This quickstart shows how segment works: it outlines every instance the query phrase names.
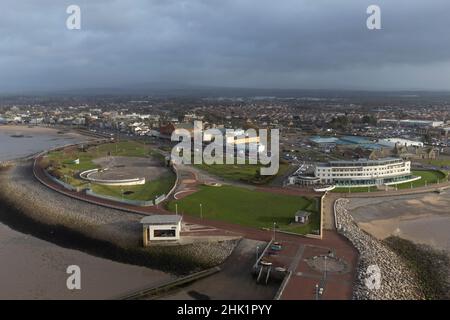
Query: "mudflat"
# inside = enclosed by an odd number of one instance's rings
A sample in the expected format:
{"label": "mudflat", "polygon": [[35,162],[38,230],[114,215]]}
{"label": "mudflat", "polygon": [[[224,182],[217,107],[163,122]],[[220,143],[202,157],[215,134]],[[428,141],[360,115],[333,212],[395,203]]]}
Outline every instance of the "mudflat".
{"label": "mudflat", "polygon": [[[115,262],[107,259],[100,258],[75,250],[62,247],[26,234],[17,232],[0,223],[0,287],[0,299],[103,299],[114,298],[144,287],[155,286],[175,278],[173,275],[153,269]],[[66,271],[69,265],[78,265],[81,269],[81,290],[68,290],[66,284],[68,275]]]}

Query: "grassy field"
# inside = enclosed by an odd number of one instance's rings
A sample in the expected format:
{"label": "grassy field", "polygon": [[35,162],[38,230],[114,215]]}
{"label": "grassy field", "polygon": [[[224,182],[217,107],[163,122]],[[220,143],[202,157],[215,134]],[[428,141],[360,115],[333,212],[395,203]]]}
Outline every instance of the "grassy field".
{"label": "grassy field", "polygon": [[207,164],[195,165],[199,168],[213,175],[219,176],[219,177],[231,180],[238,181],[255,184],[266,184],[273,180],[277,176],[284,175],[289,168],[289,165],[285,163],[280,163],[278,174],[274,176],[259,176],[261,165],[257,164],[256,165],[248,164],[233,164],[235,165],[227,164],[221,164],[205,165]]}
{"label": "grassy field", "polygon": [[440,159],[428,160],[422,160],[420,161],[421,163],[433,166],[437,168],[441,168],[445,170],[450,171],[450,157],[448,156],[442,156],[438,158]]}
{"label": "grassy field", "polygon": [[[53,175],[57,176],[63,181],[77,187],[88,187],[88,182],[78,178],[78,173],[90,169],[99,168],[93,161],[93,159],[108,156],[147,157],[155,157],[159,159],[163,162],[165,157],[159,153],[152,150],[149,146],[137,141],[121,141],[117,143],[107,143],[96,146],[92,146],[85,150],[78,148],[68,148],[64,150],[50,152],[42,165],[46,167],[51,164],[54,169]],[[91,183],[91,187],[94,192],[105,195],[133,200],[151,200],[160,195],[168,192],[173,185],[176,177],[172,174],[168,174],[158,179],[139,186],[119,187],[105,186]],[[74,163],[74,159],[80,159],[79,165]],[[122,195],[122,190],[127,194]]]}
{"label": "grassy field", "polygon": [[[436,170],[412,170],[412,174],[415,176],[419,176],[422,178],[412,182],[403,183],[397,185],[397,189],[405,189],[421,187],[428,185],[435,184],[439,182],[443,182],[447,177],[446,173]],[[356,187],[352,188],[344,187],[335,188],[332,192],[348,193],[348,192],[352,193],[363,192],[371,192],[384,191],[382,190],[377,189],[377,187]]]}
{"label": "grassy field", "polygon": [[96,184],[92,184],[92,190],[96,193],[114,197],[118,198],[122,198],[130,200],[140,200],[142,201],[153,200],[157,197],[163,194],[167,194],[173,186],[175,182],[176,177],[172,174],[168,174],[159,178],[159,179],[147,182],[143,185],[135,186],[125,186],[121,187],[115,186],[107,186]]}
{"label": "grassy field", "polygon": [[[319,201],[317,198],[308,198],[254,191],[249,189],[230,186],[215,187],[207,186],[201,186],[199,191],[180,200],[170,202],[167,206],[171,211],[175,211],[175,204],[178,204],[178,212],[200,217],[200,204],[202,204],[202,217],[214,220],[220,220],[252,227],[265,228],[272,228],[275,221],[280,230],[294,232],[301,234],[312,233],[313,230],[319,230],[320,224]],[[306,225],[301,225],[293,224],[295,211],[304,210],[312,212],[310,218],[310,222]]]}
{"label": "grassy field", "polygon": [[[48,161],[52,163],[54,167],[58,167],[61,172],[66,175],[73,176],[75,173],[91,169],[98,168],[92,161],[93,159],[108,156],[108,155],[115,156],[141,157],[156,156],[162,157],[159,153],[154,152],[150,147],[141,143],[133,141],[121,141],[117,143],[107,143],[96,146],[91,146],[86,150],[82,150],[79,148],[70,148],[63,150],[50,152],[47,156]],[[80,163],[75,165],[74,161],[75,159],[79,159]]]}
{"label": "grassy field", "polygon": [[446,178],[446,174],[440,171],[428,170],[413,170],[412,173],[415,176],[419,176],[422,178],[419,180],[417,180],[411,183],[405,183],[396,185],[398,189],[406,189],[411,188],[411,186],[414,188],[421,187],[432,184],[435,184],[439,182],[443,182]]}

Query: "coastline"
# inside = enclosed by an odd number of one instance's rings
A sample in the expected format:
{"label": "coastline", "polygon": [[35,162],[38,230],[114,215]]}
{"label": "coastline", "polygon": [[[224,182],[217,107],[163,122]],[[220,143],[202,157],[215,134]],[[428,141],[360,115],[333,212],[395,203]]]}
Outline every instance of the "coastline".
{"label": "coastline", "polygon": [[[49,189],[37,181],[33,175],[31,161],[23,160],[31,157],[42,150],[25,155],[21,155],[17,160],[5,160],[0,168],[0,222],[16,230],[56,244],[66,248],[76,249],[94,256],[134,265],[152,268],[177,275],[183,275],[212,267],[222,263],[230,255],[237,243],[237,240],[228,240],[211,243],[205,242],[175,246],[162,246],[142,247],[142,231],[140,223],[141,216],[136,214],[99,206],[74,199]],[[58,130],[64,131],[64,138],[68,135],[69,139],[94,139],[77,132],[69,131],[59,128],[12,126],[0,126],[0,132],[15,133],[19,132],[29,134],[46,134],[57,138],[60,134]]]}
{"label": "coastline", "polygon": [[31,164],[27,163],[17,163],[12,167],[1,170],[0,175],[0,221],[13,228],[22,232],[29,233],[42,239],[97,256],[120,262],[152,268],[179,275],[193,272],[212,267],[223,262],[231,253],[237,241],[225,241],[221,243],[199,243],[176,246],[157,246],[145,248],[141,247],[141,226],[139,222],[141,216],[131,213],[101,207],[70,198],[45,187],[33,178]]}

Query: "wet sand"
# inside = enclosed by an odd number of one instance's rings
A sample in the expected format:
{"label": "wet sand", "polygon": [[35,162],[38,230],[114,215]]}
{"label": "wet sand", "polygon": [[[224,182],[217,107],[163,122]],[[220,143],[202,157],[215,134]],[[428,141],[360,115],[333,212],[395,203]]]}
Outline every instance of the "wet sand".
{"label": "wet sand", "polygon": [[[141,288],[154,286],[175,278],[174,275],[153,269],[117,262],[87,254],[81,251],[62,247],[52,243],[12,229],[0,222],[0,299],[103,299],[114,298]],[[25,126],[0,126],[0,161],[24,157],[51,147],[89,140],[91,138],[72,132],[61,134],[56,129],[37,127],[29,128]],[[81,290],[72,291],[67,289],[66,282],[68,275],[65,268],[70,265],[78,265],[81,269]],[[11,137],[11,135],[23,135],[23,137]]]}
{"label": "wet sand", "polygon": [[398,236],[416,243],[427,244],[439,249],[450,251],[450,194],[447,190],[447,193],[440,195],[433,193],[418,195],[395,197],[371,198],[352,198],[349,204],[349,211],[361,228],[379,239],[383,239],[392,235]]}
{"label": "wet sand", "polygon": [[[131,291],[146,287],[158,285],[175,277],[163,272],[143,267],[134,266],[92,256],[77,250],[67,249],[29,235],[17,232],[0,223],[0,299],[102,299],[115,298]],[[70,265],[78,265],[81,269],[81,290],[68,290],[66,286],[67,275],[66,268]]]}

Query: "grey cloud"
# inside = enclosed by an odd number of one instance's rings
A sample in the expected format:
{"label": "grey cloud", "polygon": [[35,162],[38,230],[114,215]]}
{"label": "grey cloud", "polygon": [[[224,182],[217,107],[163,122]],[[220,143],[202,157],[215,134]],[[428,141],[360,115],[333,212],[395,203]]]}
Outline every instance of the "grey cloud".
{"label": "grey cloud", "polygon": [[[131,83],[163,81],[180,83],[256,87],[299,88],[431,89],[450,89],[450,3],[446,0],[374,0],[270,0],[134,0],[75,0],[69,1],[47,0],[3,0],[0,27],[0,91],[40,88],[98,87],[124,85]],[[82,8],[82,31],[70,31],[65,28],[66,6],[77,3]],[[382,31],[370,31],[365,28],[366,9],[369,4],[378,4],[382,10]]]}

